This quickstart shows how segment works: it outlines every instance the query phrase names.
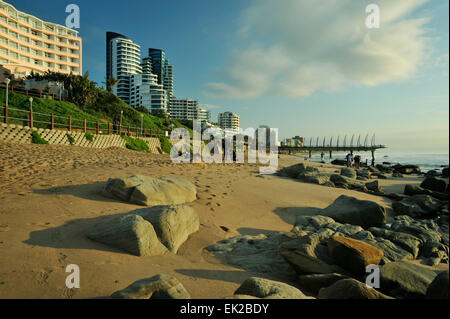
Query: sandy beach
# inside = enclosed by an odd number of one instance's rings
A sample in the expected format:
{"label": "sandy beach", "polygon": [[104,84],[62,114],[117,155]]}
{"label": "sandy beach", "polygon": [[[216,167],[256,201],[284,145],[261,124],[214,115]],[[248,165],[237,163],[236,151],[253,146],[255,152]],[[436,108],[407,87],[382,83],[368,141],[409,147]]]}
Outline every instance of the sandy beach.
{"label": "sandy beach", "polygon": [[[256,235],[279,231],[291,231],[296,215],[315,215],[318,208],[325,208],[342,194],[376,202],[386,207],[389,217],[392,212],[390,199],[355,191],[303,183],[297,180],[275,176],[261,176],[257,165],[231,164],[215,165],[173,164],[167,155],[154,155],[116,148],[101,150],[67,146],[11,144],[0,142],[0,285],[0,298],[97,298],[106,297],[137,280],[163,273],[175,276],[186,288],[193,298],[221,298],[232,295],[242,282],[250,276],[261,275],[227,265],[203,248],[221,240],[238,235]],[[177,254],[151,257],[137,257],[88,239],[84,233],[102,217],[127,212],[142,207],[103,197],[102,191],[108,178],[125,177],[138,174],[156,177],[169,176],[183,177],[198,187],[198,200],[189,204],[200,216],[200,230],[189,237]],[[379,181],[386,192],[402,192],[405,184],[419,184],[423,179],[415,175],[403,178],[390,178]],[[69,290],[65,285],[67,264],[78,264],[81,272],[81,288]],[[299,157],[281,155],[279,168],[301,162]],[[337,166],[315,163],[309,164],[330,172],[340,170]],[[284,281],[295,279],[295,272],[285,274],[285,278],[266,278]]]}

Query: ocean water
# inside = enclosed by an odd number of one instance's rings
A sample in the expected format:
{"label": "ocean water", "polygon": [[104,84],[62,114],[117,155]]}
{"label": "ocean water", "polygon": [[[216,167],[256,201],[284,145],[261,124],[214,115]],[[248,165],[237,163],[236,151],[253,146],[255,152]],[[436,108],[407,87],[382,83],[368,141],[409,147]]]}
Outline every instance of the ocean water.
{"label": "ocean water", "polygon": [[[384,152],[381,150],[375,153],[375,164],[381,164],[384,162],[388,162],[393,165],[398,164],[406,165],[407,164],[416,165],[420,167],[422,172],[427,172],[431,170],[442,171],[442,167],[449,167],[449,154],[429,154],[407,153]],[[333,159],[329,160],[329,154],[325,153],[325,162],[329,163],[335,159],[345,159],[346,153],[341,153],[333,154]],[[363,152],[361,153],[354,153],[354,155],[360,155],[363,163],[367,160],[370,166],[371,160],[371,152]],[[320,154],[313,154],[312,161],[320,161]]]}

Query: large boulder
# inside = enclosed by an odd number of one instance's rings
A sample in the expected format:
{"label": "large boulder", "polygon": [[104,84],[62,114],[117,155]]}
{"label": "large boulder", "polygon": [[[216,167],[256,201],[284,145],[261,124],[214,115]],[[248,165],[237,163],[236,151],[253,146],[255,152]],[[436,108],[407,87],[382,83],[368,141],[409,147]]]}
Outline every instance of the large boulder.
{"label": "large boulder", "polygon": [[340,173],[341,175],[349,178],[356,179],[357,177],[357,173],[355,169],[347,167],[343,167],[345,168],[342,168]]}
{"label": "large boulder", "polygon": [[442,178],[449,178],[449,168],[447,167],[445,168],[443,168],[442,171]]}
{"label": "large boulder", "polygon": [[341,236],[333,236],[328,239],[328,251],[330,256],[332,257],[336,264],[358,276],[365,274],[367,265],[378,265],[383,257],[383,251],[365,242],[358,240]]}
{"label": "large boulder", "polygon": [[161,255],[167,252],[167,249],[159,240],[152,224],[145,220],[140,216],[133,214],[124,215],[111,217],[104,221],[94,226],[92,230],[87,233],[87,237],[91,239],[109,246],[121,249],[137,256],[150,256]]}
{"label": "large boulder", "polygon": [[379,292],[373,288],[371,288],[364,284],[354,279],[343,279],[326,288],[322,288],[319,292],[318,299],[391,299],[393,298]]}
{"label": "large boulder", "polygon": [[368,230],[375,236],[384,238],[390,241],[412,254],[413,257],[416,258],[418,257],[419,251],[423,243],[420,239],[412,235],[405,233],[392,231],[387,229],[373,227]]}
{"label": "large boulder", "polygon": [[150,278],[142,279],[135,282],[126,288],[112,294],[111,298],[116,299],[190,299],[190,295],[181,283],[175,278],[169,275],[161,274]]}
{"label": "large boulder", "polygon": [[281,176],[286,177],[296,178],[301,174],[306,172],[306,170],[307,166],[303,163],[299,163],[288,167],[286,167],[280,170],[278,174]]}
{"label": "large boulder", "polygon": [[357,175],[358,177],[362,177],[366,179],[370,179],[371,178],[371,174],[370,170],[366,169],[360,169],[358,170],[357,171]]}
{"label": "large boulder", "polygon": [[270,280],[262,278],[252,277],[243,282],[239,288],[235,291],[235,295],[247,295],[256,297],[260,298],[271,299],[311,299],[313,298],[305,296],[299,289],[284,283]]}
{"label": "large boulder", "polygon": [[423,297],[427,294],[427,290],[429,286],[433,281],[437,275],[435,272],[427,268],[413,264],[409,262],[400,261],[389,263],[381,267],[380,276],[381,281],[380,283],[382,290],[392,292],[390,294],[399,297]]}
{"label": "large boulder", "polygon": [[124,201],[139,205],[149,206],[160,205],[168,205],[189,203],[196,200],[197,191],[195,186],[188,181],[180,178],[168,177],[156,178],[140,175],[135,175],[130,177],[112,179],[108,180],[105,191],[114,197]]}
{"label": "large boulder", "polygon": [[398,202],[394,202],[392,206],[394,210],[397,214],[406,215],[416,218],[422,217],[426,215],[438,213],[442,207],[442,204],[430,196],[428,195],[415,195]]}
{"label": "large boulder", "polygon": [[350,224],[354,225],[358,225],[364,228],[377,227],[383,226],[386,222],[386,212],[384,207],[374,202],[362,200],[353,197],[342,195],[332,204],[323,210],[322,215],[333,218],[337,222]]}
{"label": "large boulder", "polygon": [[330,286],[336,282],[343,279],[348,279],[349,277],[336,273],[332,273],[328,274],[317,274],[303,275],[299,276],[299,282],[300,286],[309,292],[314,293],[316,296],[321,288],[325,288]]}
{"label": "large boulder", "polygon": [[437,276],[436,277],[427,289],[427,293],[426,294],[427,298],[432,299],[449,299],[449,271],[443,271]]}
{"label": "large boulder", "polygon": [[447,185],[445,181],[445,180],[439,178],[433,177],[428,177],[421,183],[420,187],[433,191],[444,193],[446,189]]}
{"label": "large boulder", "polygon": [[184,205],[174,205],[170,206],[158,206],[136,210],[135,213],[143,217],[146,221],[150,222],[153,226],[159,239],[171,252],[176,253],[181,245],[188,239],[189,235],[198,231],[199,229],[200,223],[198,214],[191,207]]}
{"label": "large boulder", "polygon": [[401,173],[402,174],[410,175],[411,174],[420,174],[421,172],[421,170],[419,166],[415,165],[402,165],[398,164],[394,166],[393,165],[394,170]]}
{"label": "large boulder", "polygon": [[428,190],[430,189],[425,189],[419,186],[408,184],[406,186],[405,184],[404,194],[409,196],[420,195],[428,195],[440,200],[448,200],[450,196],[446,193],[442,193],[434,191]]}
{"label": "large boulder", "polygon": [[307,173],[305,174],[300,174],[298,178],[304,181],[304,182],[316,184],[321,185],[328,184],[326,183],[330,182],[330,178],[328,175],[324,174],[317,174],[311,173]]}
{"label": "large boulder", "polygon": [[380,182],[378,180],[374,180],[376,181],[369,182],[365,184],[368,190],[373,191],[378,193],[382,193],[383,191],[381,187]]}

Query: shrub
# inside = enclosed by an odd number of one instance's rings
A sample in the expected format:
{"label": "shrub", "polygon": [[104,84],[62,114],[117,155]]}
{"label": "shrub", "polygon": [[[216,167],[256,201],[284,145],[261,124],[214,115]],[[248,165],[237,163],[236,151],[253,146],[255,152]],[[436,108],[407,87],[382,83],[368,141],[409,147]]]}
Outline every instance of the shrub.
{"label": "shrub", "polygon": [[92,143],[95,139],[95,136],[94,135],[90,133],[86,133],[85,135],[85,139],[90,142]]}
{"label": "shrub", "polygon": [[67,132],[66,136],[70,144],[70,145],[74,145],[75,141],[75,139],[68,133]]}
{"label": "shrub", "polygon": [[134,138],[127,136],[123,135],[122,137],[125,141],[126,143],[126,147],[129,149],[137,151],[141,151],[150,152],[149,146],[147,142],[143,140],[138,138]]}
{"label": "shrub", "polygon": [[37,131],[33,131],[32,134],[32,143],[35,144],[44,144],[46,145],[50,143],[43,139]]}
{"label": "shrub", "polygon": [[161,145],[161,150],[165,153],[171,154],[170,153],[172,148],[172,144],[171,144],[169,139],[166,137],[162,136],[159,138]]}

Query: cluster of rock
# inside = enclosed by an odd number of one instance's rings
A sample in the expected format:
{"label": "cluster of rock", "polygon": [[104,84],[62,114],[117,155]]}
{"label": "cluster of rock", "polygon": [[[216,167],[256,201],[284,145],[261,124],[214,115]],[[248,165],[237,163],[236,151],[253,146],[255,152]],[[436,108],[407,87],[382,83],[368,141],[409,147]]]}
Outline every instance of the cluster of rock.
{"label": "cluster of rock", "polygon": [[[449,248],[448,215],[426,220],[415,220],[409,216],[397,216],[392,224],[386,224],[386,213],[383,207],[373,202],[363,201],[343,195],[318,216],[299,216],[291,232],[254,236],[239,236],[219,242],[207,249],[231,264],[252,271],[281,276],[291,271],[296,273],[298,280],[292,285],[299,286],[318,298],[391,298],[425,297],[433,286],[439,285],[441,294],[448,293],[448,272],[446,286],[441,277],[437,278],[437,272],[409,262],[419,258],[428,264],[448,263]],[[366,287],[367,265],[379,265],[381,284],[379,290]],[[433,293],[432,298],[441,297]],[[242,294],[249,294],[246,289]]]}
{"label": "cluster of rock", "polygon": [[133,176],[125,179],[112,179],[107,182],[106,191],[120,199],[143,205],[161,205],[135,210],[125,214],[109,216],[95,226],[87,233],[87,237],[103,244],[126,251],[137,256],[150,256],[161,255],[169,252],[176,253],[181,245],[188,239],[189,235],[198,231],[200,224],[199,215],[190,207],[183,204],[195,200],[196,194],[195,186],[185,180],[172,178],[164,178],[158,179],[142,176]]}

